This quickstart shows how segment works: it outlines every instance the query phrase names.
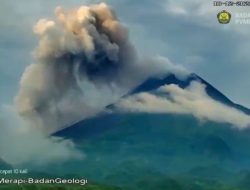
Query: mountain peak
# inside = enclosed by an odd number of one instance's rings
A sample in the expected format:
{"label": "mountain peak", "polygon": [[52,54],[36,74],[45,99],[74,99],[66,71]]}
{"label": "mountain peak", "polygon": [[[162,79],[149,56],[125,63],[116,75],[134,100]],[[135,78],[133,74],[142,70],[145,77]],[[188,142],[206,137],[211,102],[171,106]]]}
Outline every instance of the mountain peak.
{"label": "mountain peak", "polygon": [[[130,96],[145,92],[151,92],[156,90],[163,86],[168,85],[174,84],[183,89],[187,88],[192,82],[198,82],[203,85],[205,86],[205,90],[208,96],[216,101],[217,101],[223,104],[234,108],[246,114],[250,115],[250,111],[249,109],[245,107],[235,103],[228,98],[222,93],[214,87],[209,83],[193,72],[185,77],[179,77],[172,73],[169,74],[161,75],[150,77],[133,89],[128,93],[121,98],[126,98]],[[106,107],[108,109],[113,109],[115,108],[115,104],[111,104]]]}

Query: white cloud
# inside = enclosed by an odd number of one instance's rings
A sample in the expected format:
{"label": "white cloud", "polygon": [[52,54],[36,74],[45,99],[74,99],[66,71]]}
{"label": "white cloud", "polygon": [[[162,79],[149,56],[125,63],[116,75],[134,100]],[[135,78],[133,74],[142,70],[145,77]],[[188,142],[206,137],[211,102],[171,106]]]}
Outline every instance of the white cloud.
{"label": "white cloud", "polygon": [[116,106],[123,111],[139,112],[162,113],[190,114],[201,120],[209,120],[217,122],[222,122],[229,123],[240,128],[245,128],[250,126],[250,116],[236,109],[223,104],[213,99],[208,96],[205,90],[205,85],[198,82],[192,82],[187,88],[183,89],[178,86],[174,84],[162,86],[153,93],[146,92],[137,94],[126,98],[121,100]]}
{"label": "white cloud", "polygon": [[168,6],[166,7],[167,11],[169,11],[171,13],[175,15],[184,15],[188,14],[187,10],[180,6],[176,4],[172,3],[168,4]]}
{"label": "white cloud", "polygon": [[70,159],[83,159],[84,155],[80,151],[76,149],[74,144],[72,141],[57,137],[49,137],[45,135],[34,126],[30,126],[15,113],[12,106],[6,105],[1,107],[0,111],[1,115],[0,120],[0,158],[13,165],[29,164],[29,166],[34,166],[41,165],[49,163],[54,163],[63,162]]}

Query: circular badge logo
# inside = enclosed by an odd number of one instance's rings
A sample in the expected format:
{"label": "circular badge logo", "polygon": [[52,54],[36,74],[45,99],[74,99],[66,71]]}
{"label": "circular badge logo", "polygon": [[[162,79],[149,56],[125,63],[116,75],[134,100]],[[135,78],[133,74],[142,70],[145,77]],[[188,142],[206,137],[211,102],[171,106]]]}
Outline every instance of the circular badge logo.
{"label": "circular badge logo", "polygon": [[217,14],[218,23],[219,22],[221,24],[228,24],[230,22],[231,18],[231,14],[225,10],[222,11]]}

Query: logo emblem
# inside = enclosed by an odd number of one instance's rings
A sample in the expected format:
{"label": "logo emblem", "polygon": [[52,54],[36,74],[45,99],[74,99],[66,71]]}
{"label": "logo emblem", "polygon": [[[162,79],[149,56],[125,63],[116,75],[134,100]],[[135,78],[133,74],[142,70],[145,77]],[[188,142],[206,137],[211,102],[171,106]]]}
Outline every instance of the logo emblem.
{"label": "logo emblem", "polygon": [[219,22],[221,24],[228,24],[230,22],[231,18],[231,14],[225,10],[222,11],[217,14],[218,23]]}

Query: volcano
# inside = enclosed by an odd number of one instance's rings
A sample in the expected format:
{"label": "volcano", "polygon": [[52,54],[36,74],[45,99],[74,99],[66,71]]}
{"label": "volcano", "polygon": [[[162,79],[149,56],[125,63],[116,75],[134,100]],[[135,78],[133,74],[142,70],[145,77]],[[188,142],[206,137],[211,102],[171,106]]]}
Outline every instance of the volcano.
{"label": "volcano", "polygon": [[[172,184],[176,189],[180,188],[178,180],[185,178],[191,178],[192,183],[197,179],[197,175],[203,180],[217,180],[220,182],[226,183],[238,180],[238,172],[250,169],[250,134],[248,129],[239,129],[232,124],[225,122],[220,122],[209,120],[201,120],[193,115],[186,113],[185,114],[161,112],[135,112],[120,110],[119,102],[107,106],[103,112],[94,117],[86,119],[55,133],[54,136],[57,136],[72,140],[76,144],[77,148],[83,151],[86,156],[85,160],[77,161],[70,161],[62,167],[68,171],[83,174],[93,180],[103,182],[121,187],[127,189],[136,189],[142,181],[146,184],[147,179],[152,179],[156,186],[160,184]],[[250,113],[249,109],[233,102],[222,93],[196,74],[191,74],[184,78],[180,78],[173,74],[149,78],[121,98],[122,100],[135,96],[141,93],[150,93],[165,98],[169,98],[167,94],[162,94],[156,90],[167,85],[174,85],[182,89],[188,88],[193,82],[197,82],[205,86],[205,91],[208,97],[214,101],[235,110],[248,117]],[[170,181],[177,176],[179,176],[177,181]],[[217,171],[215,176],[213,171]],[[58,171],[63,172],[59,168]]]}

